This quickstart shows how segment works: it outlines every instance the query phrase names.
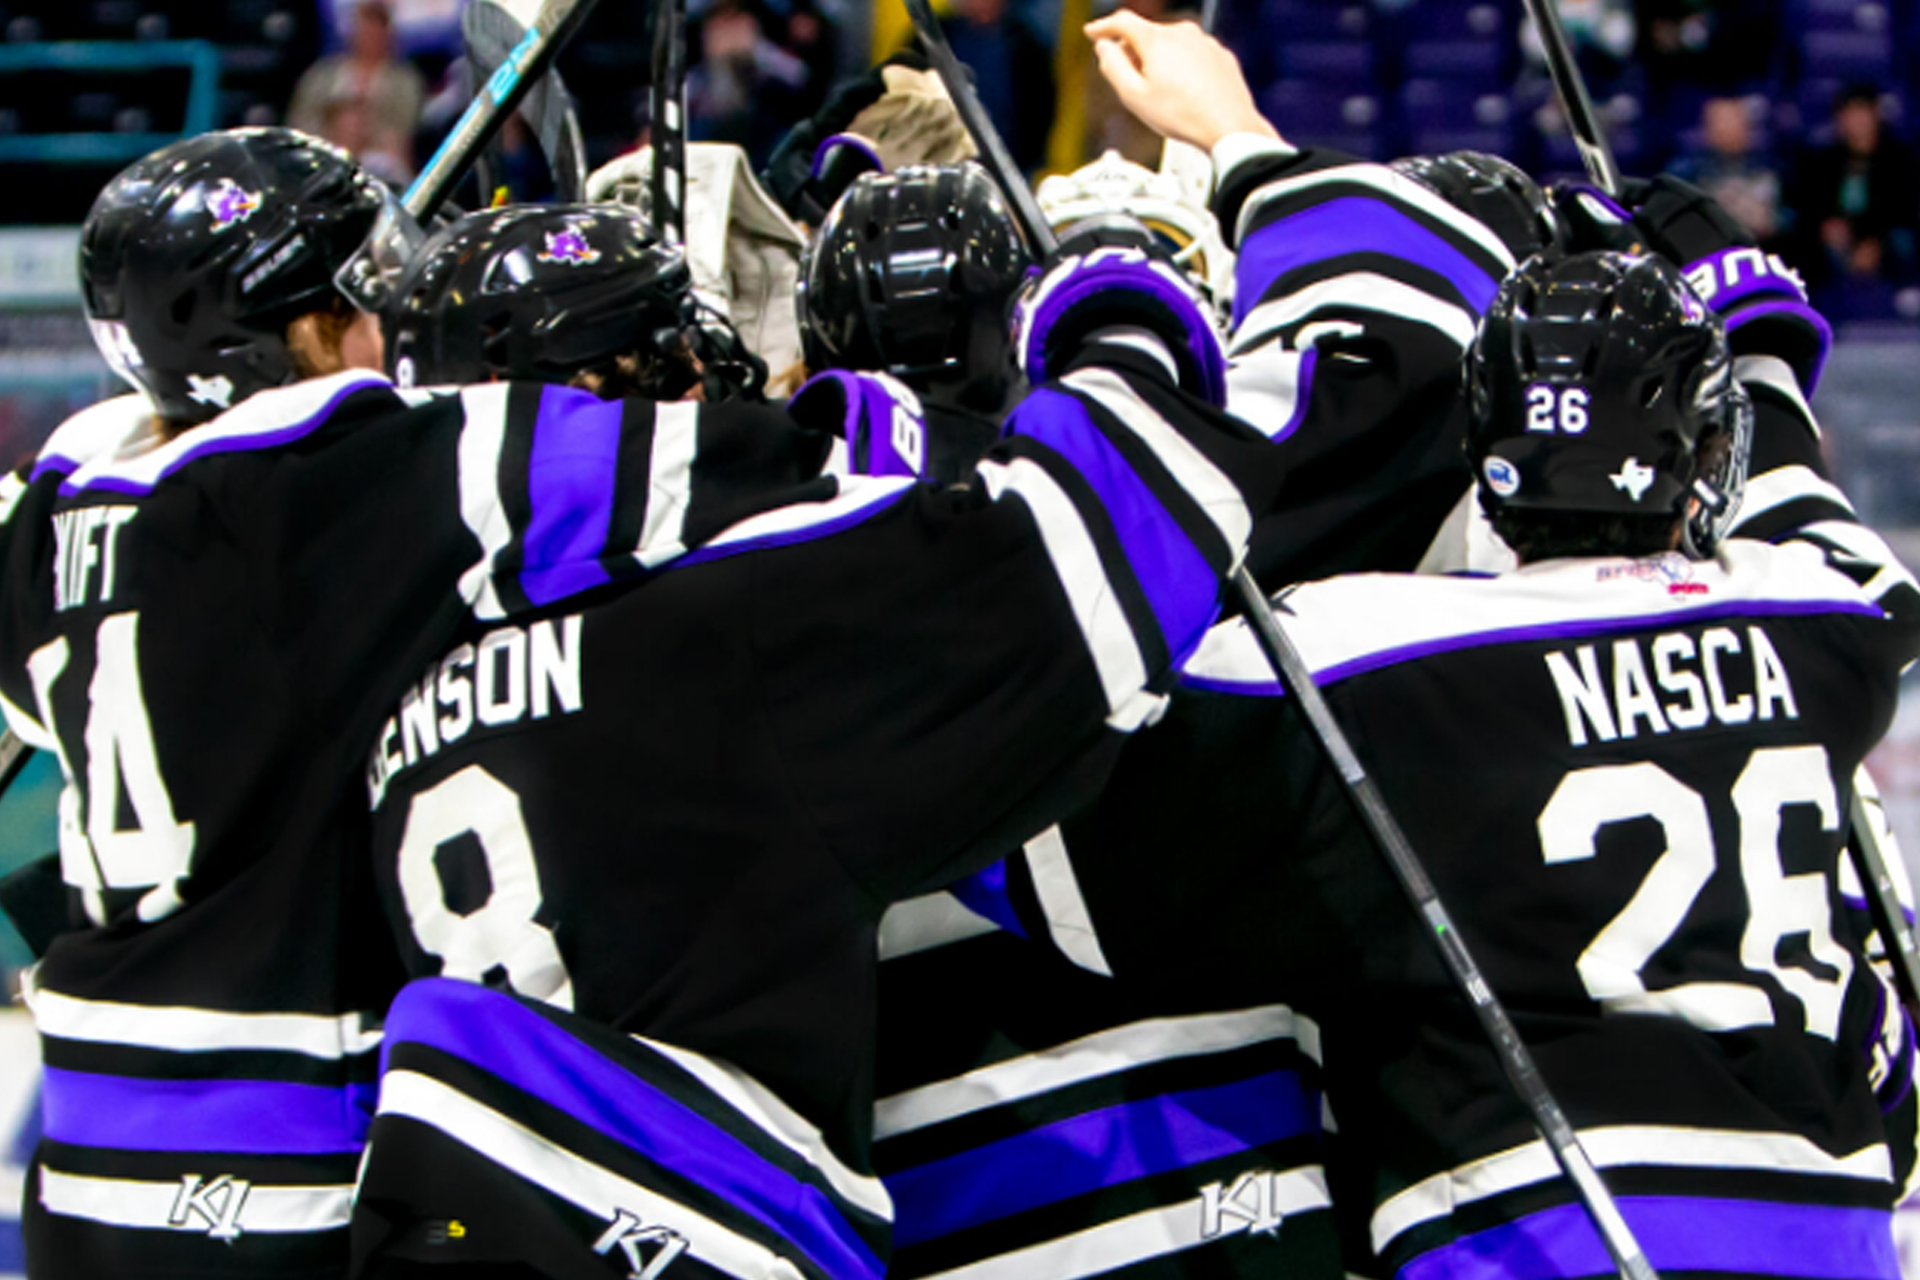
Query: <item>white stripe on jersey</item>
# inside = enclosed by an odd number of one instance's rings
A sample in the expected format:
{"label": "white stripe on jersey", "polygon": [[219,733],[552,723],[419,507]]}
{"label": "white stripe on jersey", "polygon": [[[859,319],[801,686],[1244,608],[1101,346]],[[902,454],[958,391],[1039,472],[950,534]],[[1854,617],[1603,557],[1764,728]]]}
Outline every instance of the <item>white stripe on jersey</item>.
{"label": "white stripe on jersey", "polygon": [[893,1211],[890,1197],[878,1177],[859,1174],[842,1163],[827,1146],[820,1131],[752,1077],[730,1065],[646,1037],[634,1037],[693,1075],[711,1092],[770,1137],[813,1166],[843,1200],[879,1218],[891,1220]]}
{"label": "white stripe on jersey", "polygon": [[36,750],[51,751],[57,750],[54,737],[34,718],[0,694],[0,716],[18,737],[30,747]]}
{"label": "white stripe on jersey", "polygon": [[[1721,545],[1714,560],[1694,562],[1675,554],[1644,559],[1588,558],[1547,561],[1492,578],[1461,578],[1403,574],[1351,574],[1303,586],[1286,594],[1290,632],[1315,676],[1363,659],[1384,664],[1444,647],[1469,647],[1516,634],[1534,639],[1622,622],[1680,627],[1736,609],[1773,604],[1842,608],[1871,607],[1878,591],[1872,583],[1865,590],[1829,566],[1820,547],[1792,540],[1777,546],[1745,539],[1731,539]],[[1181,670],[1184,679],[1271,691],[1275,679],[1243,619],[1215,626]],[[1850,547],[1885,547],[1870,531],[1848,521],[1809,529]],[[1670,577],[1690,589],[1680,596],[1669,593]]]}
{"label": "white stripe on jersey", "polygon": [[433,1079],[408,1071],[390,1071],[382,1078],[380,1114],[405,1116],[438,1129],[516,1176],[610,1223],[623,1211],[649,1224],[664,1225],[688,1240],[688,1252],[706,1264],[742,1280],[773,1280],[800,1274],[792,1262],[684,1205],[666,1198],[581,1157]]}
{"label": "white stripe on jersey", "polygon": [[635,560],[649,569],[684,554],[685,523],[691,500],[693,462],[697,453],[700,404],[690,402],[656,404],[645,518],[639,546],[634,551]]}
{"label": "white stripe on jersey", "polygon": [[1101,679],[1110,710],[1107,725],[1121,732],[1131,732],[1160,714],[1166,700],[1145,690],[1147,674],[1139,643],[1107,577],[1094,542],[1073,502],[1040,465],[1023,457],[1008,463],[988,459],[977,467],[992,500],[1001,501],[1009,490],[1023,499],[1033,517]]}
{"label": "white stripe on jersey", "polygon": [[294,1013],[227,1013],[187,1007],[150,1006],[86,1000],[26,984],[23,993],[40,1035],[87,1042],[118,1044],[178,1052],[255,1051],[290,1052],[325,1060],[338,1060],[377,1048],[383,1032],[365,1027],[368,1017],[358,1014],[331,1016]]}
{"label": "white stripe on jersey", "polygon": [[1230,548],[1243,548],[1251,532],[1252,520],[1240,491],[1206,456],[1135,392],[1120,375],[1104,369],[1086,369],[1067,375],[1061,382],[1102,407],[1151,449],[1156,459],[1208,517]]}
{"label": "white stripe on jersey", "polygon": [[27,490],[27,483],[18,473],[10,472],[0,479],[0,526],[9,522],[20,499]]}
{"label": "white stripe on jersey", "polygon": [[1146,1020],[1089,1035],[1043,1051],[983,1067],[954,1078],[904,1091],[879,1100],[875,1108],[874,1138],[887,1139],[1011,1102],[1153,1063],[1225,1052],[1275,1040],[1292,1039],[1315,1061],[1319,1060],[1318,1025],[1284,1005],[1268,1005],[1236,1012]]}
{"label": "white stripe on jersey", "polygon": [[182,434],[161,447],[129,457],[114,451],[86,461],[69,478],[68,484],[82,488],[98,480],[111,479],[150,489],[174,468],[225,443],[244,449],[251,438],[269,436],[316,420],[321,411],[338,398],[368,387],[391,388],[391,383],[380,374],[365,370],[348,370],[336,374],[261,391],[203,425]]}
{"label": "white stripe on jersey", "polygon": [[809,530],[853,517],[891,502],[918,482],[911,478],[856,476],[839,481],[840,494],[826,502],[805,502],[771,510],[742,520],[698,548],[696,552],[717,551],[762,540],[805,535]]}
{"label": "white stripe on jersey", "polygon": [[509,384],[485,384],[460,391],[464,422],[458,445],[459,488],[462,519],[482,546],[481,559],[462,574],[459,585],[461,597],[469,602],[477,619],[492,621],[506,617],[493,580],[495,558],[511,542],[512,530],[499,490],[500,457],[504,446]]}
{"label": "white stripe on jersey", "polygon": [[999,926],[965,906],[950,894],[943,891],[894,903],[883,915],[879,930],[878,953],[882,961],[895,959],[996,932]]}
{"label": "white stripe on jersey", "polygon": [[1108,978],[1113,973],[1102,949],[1087,906],[1075,877],[1060,827],[1056,824],[1027,842],[1024,849],[1033,886],[1048,925],[1050,936],[1063,955],[1077,966]]}
{"label": "white stripe on jersey", "polygon": [[1818,476],[1811,468],[1801,465],[1791,465],[1777,468],[1749,479],[1744,487],[1733,536],[1739,536],[1739,527],[1749,520],[1788,502],[1809,498],[1816,498],[1836,504],[1849,513],[1855,509],[1838,487]]}
{"label": "white stripe on jersey", "polygon": [[1815,522],[1795,531],[1794,537],[1818,538],[1841,549],[1844,555],[1862,564],[1879,566],[1877,570],[1861,590],[1869,598],[1877,600],[1901,583],[1916,588],[1915,579],[1898,559],[1880,534],[1866,526],[1852,521],[1830,520]]}
{"label": "white stripe on jersey", "polygon": [[1817,439],[1822,435],[1817,420],[1804,396],[1798,380],[1791,368],[1785,361],[1775,356],[1750,355],[1736,357],[1734,363],[1734,377],[1738,381],[1767,387],[1788,399],[1797,409],[1804,423]]}
{"label": "white stripe on jersey", "polygon": [[344,1229],[349,1223],[354,1185],[257,1185],[234,1179],[220,1185],[216,1174],[195,1184],[178,1178],[163,1183],[74,1175],[41,1166],[39,1200],[50,1213],[122,1227],[207,1234],[230,1229],[239,1235],[306,1233]]}
{"label": "white stripe on jersey", "polygon": [[1264,205],[1317,187],[1335,185],[1359,185],[1375,189],[1393,203],[1417,209],[1461,237],[1472,241],[1496,259],[1503,275],[1517,265],[1510,251],[1493,231],[1428,188],[1383,165],[1362,162],[1281,179],[1261,187],[1244,203],[1235,230],[1234,243],[1243,246],[1252,219]]}
{"label": "white stripe on jersey", "polygon": [[[1891,1182],[1891,1163],[1887,1147],[1877,1143],[1845,1157],[1832,1156],[1799,1134],[1624,1124],[1578,1130],[1579,1136],[1594,1164],[1602,1168],[1638,1166],[1748,1170],[1839,1177]],[[1384,1254],[1393,1240],[1414,1226],[1448,1216],[1456,1207],[1532,1184],[1554,1181],[1562,1174],[1543,1138],[1430,1177],[1389,1198],[1373,1214],[1370,1234],[1375,1252]]]}
{"label": "white stripe on jersey", "polygon": [[[1257,1228],[1243,1210],[1222,1213],[1204,1197],[1129,1215],[1054,1240],[928,1276],[922,1280],[1029,1280],[1040,1275],[1050,1280],[1079,1280],[1199,1246],[1236,1233]],[[1268,1180],[1258,1193],[1268,1198],[1260,1206],[1273,1215],[1273,1227],[1280,1228],[1285,1216],[1328,1208],[1331,1204],[1323,1173],[1317,1166],[1283,1172],[1262,1171],[1253,1175]],[[1217,1188],[1216,1196],[1231,1202],[1237,1183]]]}
{"label": "white stripe on jersey", "polygon": [[1251,308],[1236,329],[1228,351],[1231,356],[1242,357],[1273,338],[1275,333],[1326,309],[1371,311],[1394,318],[1424,324],[1440,332],[1463,351],[1470,345],[1476,330],[1476,317],[1471,310],[1444,300],[1415,287],[1372,272],[1356,272],[1324,280]]}

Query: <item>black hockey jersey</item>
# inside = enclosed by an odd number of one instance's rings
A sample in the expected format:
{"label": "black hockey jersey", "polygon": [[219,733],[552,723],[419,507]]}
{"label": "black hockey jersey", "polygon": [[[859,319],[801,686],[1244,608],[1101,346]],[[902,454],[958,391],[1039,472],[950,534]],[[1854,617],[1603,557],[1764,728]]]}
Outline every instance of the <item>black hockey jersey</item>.
{"label": "black hockey jersey", "polygon": [[27,1194],[30,1270],[36,1275],[337,1275],[344,1268],[348,1200],[372,1100],[380,1016],[401,978],[365,868],[364,757],[378,724],[408,681],[465,618],[498,618],[650,569],[765,503],[805,493],[828,444],[773,409],[601,402],[575,390],[497,385],[454,393],[396,392],[382,377],[354,372],[266,392],[168,443],[148,437],[144,403],[128,397],[78,415],[0,496],[0,689],[11,726],[62,763],[61,868],[88,926],[55,940],[28,993],[45,1052],[44,1137]]}
{"label": "black hockey jersey", "polygon": [[[1658,1270],[1792,1276],[1897,1276],[1888,1215],[1906,1162],[1889,1151],[1882,1107],[1903,1104],[1908,1082],[1890,1078],[1884,993],[1847,921],[1837,871],[1854,771],[1891,718],[1897,674],[1920,650],[1920,593],[1818,472],[1817,446],[1792,385],[1747,364],[1761,423],[1744,532],[1714,560],[1563,560],[1493,577],[1349,576],[1283,593],[1278,606],[1332,704]],[[1329,1100],[1339,1121],[1347,1213],[1364,1213],[1375,1270],[1407,1277],[1605,1275],[1613,1268],[1328,767],[1240,623],[1219,627],[1190,663],[1168,719],[1130,746],[1099,805],[1063,826],[1085,914],[1116,974],[1234,1002],[1282,992],[1320,1023]],[[1171,847],[1186,850],[1174,875],[1162,868]]]}
{"label": "black hockey jersey", "polygon": [[[594,1123],[602,1108],[454,1032],[437,987],[402,998],[387,1026],[387,1065],[356,1217],[356,1254],[459,1259],[529,1258],[554,1271],[553,1240],[571,1231],[577,1258],[671,1240],[689,1274],[746,1274],[770,1251],[805,1276],[876,1277],[885,1263],[886,1201],[869,1169],[876,927],[886,903],[943,885],[1053,820],[1090,790],[1118,742],[1163,705],[1150,689],[1199,638],[1218,607],[1219,583],[1265,494],[1269,444],[1237,422],[1173,392],[1155,359],[1119,345],[1095,348],[1058,382],[1033,392],[968,488],[942,491],[904,478],[856,478],[834,501],[773,511],[729,530],[640,588],[506,627],[474,630],[425,670],[389,722],[371,768],[377,870],[410,970],[500,986],[645,1040],[675,1065],[599,1047],[594,1074],[610,1092],[671,1095],[729,1136],[653,1149],[645,1134]],[[473,1170],[473,1156],[493,1162],[495,1176],[425,1177],[428,1168]],[[716,1162],[709,1148],[739,1151],[741,1123],[759,1132],[738,1161]],[[534,1165],[513,1155],[529,1140],[553,1156]]]}
{"label": "black hockey jersey", "polygon": [[1515,260],[1491,229],[1395,170],[1323,148],[1299,149],[1250,135],[1235,135],[1222,142],[1215,214],[1238,255],[1228,384],[1230,408],[1273,439],[1286,482],[1273,512],[1257,527],[1249,564],[1260,582],[1270,587],[1338,572],[1413,569],[1471,477],[1463,454],[1465,418],[1460,365],[1480,317]]}
{"label": "black hockey jersey", "polygon": [[[1089,937],[1069,922],[1071,903],[1054,902],[1053,939],[1075,962],[1063,963],[1023,939],[998,867],[951,892],[901,904],[882,933],[880,1088],[874,1159],[896,1202],[894,1275],[931,1276],[964,1269],[968,1277],[1149,1276],[1200,1268],[1222,1275],[1340,1276],[1323,1171],[1317,1027],[1285,1005],[1164,1010],[1128,982],[1113,982]],[[1251,563],[1267,585],[1359,567],[1411,569],[1470,474],[1463,461],[1459,360],[1512,257],[1478,222],[1392,170],[1327,151],[1300,152],[1265,140],[1249,152],[1224,145],[1218,211],[1239,249],[1229,407],[1275,441],[1274,463],[1287,476],[1281,502],[1256,525]],[[1029,861],[1063,861],[1055,831],[1028,844]]]}

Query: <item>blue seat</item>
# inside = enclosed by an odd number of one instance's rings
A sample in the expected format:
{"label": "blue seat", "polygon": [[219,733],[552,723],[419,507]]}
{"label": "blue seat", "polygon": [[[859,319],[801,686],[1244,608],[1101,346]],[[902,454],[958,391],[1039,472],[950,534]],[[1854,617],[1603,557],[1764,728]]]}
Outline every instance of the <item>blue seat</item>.
{"label": "blue seat", "polygon": [[1888,80],[1892,71],[1892,50],[1890,37],[1886,32],[1850,31],[1808,31],[1802,40],[1806,78]]}
{"label": "blue seat", "polygon": [[1361,41],[1288,41],[1275,51],[1275,59],[1280,76],[1289,79],[1311,79],[1358,87],[1372,84],[1374,61],[1372,45]]}
{"label": "blue seat", "polygon": [[1382,115],[1378,99],[1369,94],[1344,91],[1344,87],[1315,81],[1283,80],[1271,85],[1260,97],[1261,109],[1289,139],[1317,140],[1334,133],[1371,133],[1378,128]]}
{"label": "blue seat", "polygon": [[1409,130],[1431,129],[1494,128],[1505,127],[1514,114],[1509,96],[1474,83],[1441,79],[1422,78],[1408,80],[1402,87],[1399,101]]}
{"label": "blue seat", "polygon": [[1277,43],[1301,40],[1358,40],[1366,38],[1369,32],[1370,9],[1364,3],[1341,3],[1336,0],[1266,0],[1261,8],[1260,23],[1266,38]]}
{"label": "blue seat", "polygon": [[1514,132],[1511,127],[1479,128],[1429,128],[1409,127],[1409,153],[1421,155],[1441,154],[1457,151],[1475,151],[1509,158],[1514,153]]}
{"label": "blue seat", "polygon": [[1471,39],[1467,40],[1421,40],[1409,42],[1405,48],[1402,60],[1405,73],[1412,77],[1468,79],[1491,83],[1503,80],[1507,75],[1509,64],[1505,42],[1494,39]]}

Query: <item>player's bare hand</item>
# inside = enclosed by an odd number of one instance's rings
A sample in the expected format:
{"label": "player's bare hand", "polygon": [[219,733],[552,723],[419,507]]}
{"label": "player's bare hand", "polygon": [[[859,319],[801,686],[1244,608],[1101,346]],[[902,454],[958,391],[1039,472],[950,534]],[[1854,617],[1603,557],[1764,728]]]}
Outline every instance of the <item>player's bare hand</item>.
{"label": "player's bare hand", "polygon": [[1155,23],[1123,9],[1087,25],[1085,32],[1094,41],[1100,69],[1122,102],[1138,118],[1161,135],[1210,150],[1222,137],[1234,132],[1249,132],[1280,139],[1280,133],[1259,113],[1238,62],[1232,52],[1191,22]]}

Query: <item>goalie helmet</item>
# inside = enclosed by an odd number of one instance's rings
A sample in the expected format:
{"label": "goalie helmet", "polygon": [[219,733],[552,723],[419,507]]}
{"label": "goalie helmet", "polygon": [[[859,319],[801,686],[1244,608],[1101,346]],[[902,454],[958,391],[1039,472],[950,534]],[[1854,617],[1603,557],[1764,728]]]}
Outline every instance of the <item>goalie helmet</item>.
{"label": "goalie helmet", "polygon": [[391,195],[343,150],[295,130],[231,129],[176,142],[136,162],[110,181],[95,201],[82,229],[79,263],[84,304],[98,346],[114,371],[145,392],[162,418],[182,426],[205,422],[260,390],[291,382],[296,372],[284,338],[288,324],[303,314],[325,309],[338,297],[335,280],[393,206]]}
{"label": "goalie helmet", "polygon": [[1527,173],[1503,158],[1480,152],[1460,151],[1431,156],[1415,156],[1393,161],[1391,166],[1489,227],[1518,261],[1547,250],[1562,247],[1564,238],[1553,206],[1545,191]]}
{"label": "goalie helmet", "polygon": [[837,369],[893,374],[927,398],[978,412],[998,413],[1018,380],[1008,328],[1009,305],[1032,263],[1029,252],[996,186],[976,164],[910,167],[893,174],[867,173],[857,178],[820,227],[803,260],[797,299],[805,361],[813,372]]}
{"label": "goalie helmet", "polygon": [[1469,453],[1488,515],[1505,508],[1687,516],[1686,543],[1691,553],[1706,556],[1732,521],[1744,487],[1752,418],[1752,405],[1734,377],[1724,330],[1672,265],[1657,257],[1594,251],[1569,257],[1534,256],[1507,278],[1483,320],[1468,360]]}
{"label": "goalie helmet", "polygon": [[1109,150],[1095,161],[1067,175],[1055,175],[1042,180],[1036,193],[1040,208],[1057,234],[1091,218],[1118,213],[1127,215],[1148,228],[1179,269],[1201,286],[1215,310],[1225,315],[1232,303],[1235,259],[1206,203],[1206,179],[1196,183],[1175,167],[1152,171]]}
{"label": "goalie helmet", "polygon": [[[397,384],[406,385],[462,385],[498,379],[566,383],[580,373],[608,369],[624,356],[669,356],[682,351],[700,354],[698,311],[685,258],[679,249],[654,241],[639,213],[615,205],[519,206],[467,214],[434,234],[402,277],[386,317],[387,357]],[[658,395],[665,400],[683,395],[700,377],[688,361],[664,361]]]}

